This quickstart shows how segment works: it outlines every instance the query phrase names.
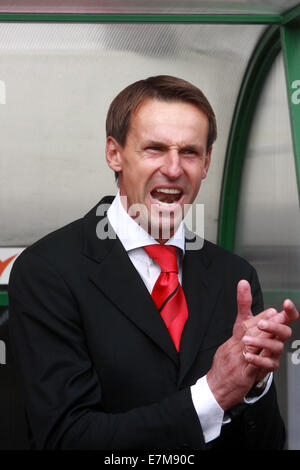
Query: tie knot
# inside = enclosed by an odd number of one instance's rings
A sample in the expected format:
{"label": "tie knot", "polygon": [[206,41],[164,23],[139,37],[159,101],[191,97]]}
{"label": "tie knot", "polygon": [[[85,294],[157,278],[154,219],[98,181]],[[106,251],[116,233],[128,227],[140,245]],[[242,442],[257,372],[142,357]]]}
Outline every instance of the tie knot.
{"label": "tie knot", "polygon": [[160,267],[162,271],[166,273],[173,272],[178,273],[177,257],[176,254],[177,249],[175,246],[167,245],[162,245],[159,244],[155,245],[150,245],[143,248],[147,252],[148,256],[155,260]]}

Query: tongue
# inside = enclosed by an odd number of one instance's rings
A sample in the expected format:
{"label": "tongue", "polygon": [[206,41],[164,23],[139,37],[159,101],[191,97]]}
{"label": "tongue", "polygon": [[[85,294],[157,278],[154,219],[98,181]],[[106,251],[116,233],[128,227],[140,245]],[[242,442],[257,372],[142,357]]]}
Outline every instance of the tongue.
{"label": "tongue", "polygon": [[152,197],[160,201],[161,202],[168,203],[170,204],[176,202],[179,198],[180,195],[178,194],[173,194],[165,193],[154,190],[151,194],[152,194]]}

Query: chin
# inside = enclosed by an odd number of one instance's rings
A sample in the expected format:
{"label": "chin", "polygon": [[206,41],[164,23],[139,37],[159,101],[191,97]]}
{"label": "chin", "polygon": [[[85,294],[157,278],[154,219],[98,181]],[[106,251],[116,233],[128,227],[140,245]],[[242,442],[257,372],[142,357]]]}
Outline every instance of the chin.
{"label": "chin", "polygon": [[154,239],[159,240],[168,240],[173,236],[176,231],[182,220],[181,216],[174,219],[174,217],[170,217],[170,213],[165,214],[154,217],[152,215],[151,222],[148,226],[148,232]]}

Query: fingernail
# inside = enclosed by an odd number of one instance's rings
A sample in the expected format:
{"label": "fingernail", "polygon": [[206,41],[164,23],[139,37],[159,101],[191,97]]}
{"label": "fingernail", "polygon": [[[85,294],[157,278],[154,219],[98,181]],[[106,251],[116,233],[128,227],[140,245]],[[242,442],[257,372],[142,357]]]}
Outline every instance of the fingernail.
{"label": "fingernail", "polygon": [[293,306],[291,301],[289,300],[291,299],[286,299],[284,303],[285,304],[285,308],[291,309]]}
{"label": "fingernail", "polygon": [[267,321],[263,320],[261,320],[258,322],[258,326],[262,328],[266,328],[268,325]]}

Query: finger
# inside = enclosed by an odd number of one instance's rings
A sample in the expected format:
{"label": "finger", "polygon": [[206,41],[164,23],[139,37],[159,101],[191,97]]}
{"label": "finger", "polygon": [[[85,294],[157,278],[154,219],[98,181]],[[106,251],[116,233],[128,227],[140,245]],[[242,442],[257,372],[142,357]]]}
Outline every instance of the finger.
{"label": "finger", "polygon": [[[256,336],[262,338],[274,338],[275,331],[283,333],[282,341],[285,341],[289,336],[292,331],[284,328],[279,330],[279,328],[273,329],[277,327],[270,325],[269,326],[273,332],[263,331],[256,326],[250,328],[245,332],[245,336],[252,337]],[[286,315],[284,311],[279,313],[274,309],[271,308],[263,312],[255,317],[256,319],[260,318],[264,319],[268,319],[275,323],[284,324],[286,321]],[[264,348],[261,352],[262,347],[256,346],[249,341],[247,345],[245,343],[244,351],[249,353],[256,354],[261,350],[260,355],[266,356],[270,356],[271,352]],[[262,344],[261,341],[260,339],[260,344]],[[254,344],[258,344],[257,342]]]}
{"label": "finger", "polygon": [[279,358],[270,357],[266,357],[249,353],[246,353],[244,357],[246,362],[247,362],[253,366],[264,370],[264,374],[267,372],[269,372],[277,370],[279,366]]}
{"label": "finger", "polygon": [[260,349],[258,347],[254,346],[253,346],[249,344],[250,345],[245,345],[244,349],[242,350],[245,352],[247,352],[255,354],[259,353]]}
{"label": "finger", "polygon": [[269,333],[275,336],[280,340],[284,342],[285,341],[291,336],[292,332],[291,328],[284,324],[274,322],[276,321],[268,320],[260,320],[257,325],[257,326],[261,331]]}
{"label": "finger", "polygon": [[283,304],[283,308],[287,318],[287,322],[288,324],[293,322],[299,318],[299,314],[294,304],[290,299],[286,299]]}
{"label": "finger", "polygon": [[[274,308],[270,308],[260,314],[245,322],[243,322],[242,326],[244,330],[245,335],[250,336],[255,336],[272,337],[272,334],[269,333],[261,330],[257,327],[257,324],[260,319],[267,319],[274,318],[279,313]],[[244,350],[256,354],[259,350],[258,348],[251,345],[246,345],[248,346],[245,346]],[[250,327],[249,326],[249,325],[255,325]]]}
{"label": "finger", "polygon": [[283,309],[274,319],[274,321],[281,323],[289,324],[295,321],[299,318],[299,314],[294,304],[290,299],[286,299],[283,304]]}
{"label": "finger", "polygon": [[249,343],[247,344],[243,341],[245,337],[245,336],[250,337],[254,337],[260,335],[270,335],[267,333],[265,333],[260,330],[256,327],[252,327],[244,331],[244,336],[242,337],[242,341],[244,345],[243,351],[245,352],[246,351],[255,354],[259,352],[259,348]]}
{"label": "finger", "polygon": [[245,330],[245,334],[252,336],[262,335],[271,337],[272,335],[269,333],[261,331],[257,326],[261,320],[270,320],[273,322],[281,324],[286,324],[286,315],[284,311],[278,313],[276,309],[270,308],[260,314],[245,322],[243,324]]}
{"label": "finger", "polygon": [[241,280],[238,284],[237,289],[237,299],[238,315],[241,321],[243,321],[247,319],[252,316],[251,307],[252,303],[252,299],[251,288],[249,282],[245,280]]}
{"label": "finger", "polygon": [[291,323],[289,320],[287,315],[285,311],[283,309],[282,311],[277,313],[278,314],[271,317],[269,317],[265,316],[265,317],[261,319],[265,319],[272,318],[272,322],[273,321],[277,323],[286,324]]}
{"label": "finger", "polygon": [[[241,339],[245,345],[254,347],[257,351],[263,350],[264,353],[263,356],[274,356],[279,357],[283,353],[284,347],[284,343],[275,338],[268,338],[261,336],[245,336]],[[246,351],[250,353],[252,352],[248,347]]]}
{"label": "finger", "polygon": [[247,280],[240,280],[237,286],[237,315],[234,326],[233,331],[233,335],[241,337],[243,334],[244,329],[243,326],[243,322],[252,317],[251,307],[252,301],[252,297],[250,285]]}
{"label": "finger", "polygon": [[[249,330],[250,328],[254,328],[256,327],[258,322],[262,319],[266,319],[267,320],[274,317],[278,315],[278,311],[274,308],[268,308],[260,313],[248,319],[243,322],[243,327],[245,330]],[[282,323],[284,323],[284,319],[283,318]],[[285,319],[285,315],[284,313],[284,317]]]}
{"label": "finger", "polygon": [[294,304],[290,299],[286,299],[283,304],[283,308],[285,309],[278,313],[277,310],[273,308],[270,308],[251,318],[245,321],[243,325],[244,329],[249,329],[256,325],[261,319],[267,319],[272,318],[273,321],[284,324],[289,324],[295,321],[299,318],[299,313],[296,308]]}
{"label": "finger", "polygon": [[276,318],[279,314],[278,311],[274,308],[270,308],[264,311],[265,315],[266,320],[267,319],[272,318],[276,316]]}

